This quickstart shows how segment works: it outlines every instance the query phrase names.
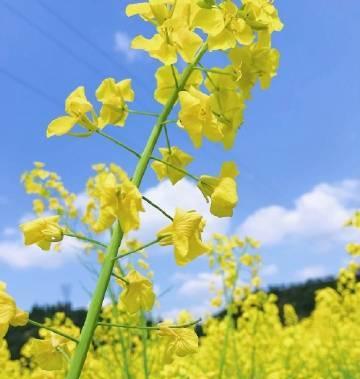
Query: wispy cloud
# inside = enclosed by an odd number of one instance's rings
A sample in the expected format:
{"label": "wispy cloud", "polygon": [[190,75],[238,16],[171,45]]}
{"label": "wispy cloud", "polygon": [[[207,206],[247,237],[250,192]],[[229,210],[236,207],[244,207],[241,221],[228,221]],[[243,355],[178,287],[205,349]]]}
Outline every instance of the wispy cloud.
{"label": "wispy cloud", "polygon": [[0,241],[0,261],[12,267],[22,269],[37,268],[35,267],[54,269],[63,266],[65,263],[75,259],[78,254],[82,253],[83,249],[83,243],[71,238],[65,238],[62,243],[61,251],[56,252],[52,251],[46,253],[36,246],[24,246],[23,242],[19,234],[16,239],[7,239]]}
{"label": "wispy cloud", "polygon": [[336,184],[323,183],[316,186],[310,191],[300,196],[294,201],[294,205],[288,208],[278,205],[271,205],[257,210],[246,218],[246,220],[238,227],[237,231],[242,235],[246,234],[251,235],[262,241],[262,245],[277,245],[285,242],[290,239],[323,241],[325,246],[327,242],[338,242],[343,243],[351,238],[353,231],[342,227],[347,218],[349,217],[356,207],[360,206],[360,180],[346,180]]}
{"label": "wispy cloud", "polygon": [[124,56],[128,62],[132,62],[139,58],[141,54],[140,52],[133,49],[131,49],[131,39],[127,33],[120,31],[119,31],[115,33],[114,40],[114,50]]}
{"label": "wispy cloud", "polygon": [[307,266],[302,269],[297,271],[295,275],[297,279],[303,281],[311,279],[320,278],[325,276],[328,275],[328,271],[326,267],[321,265],[310,265],[312,266]]}

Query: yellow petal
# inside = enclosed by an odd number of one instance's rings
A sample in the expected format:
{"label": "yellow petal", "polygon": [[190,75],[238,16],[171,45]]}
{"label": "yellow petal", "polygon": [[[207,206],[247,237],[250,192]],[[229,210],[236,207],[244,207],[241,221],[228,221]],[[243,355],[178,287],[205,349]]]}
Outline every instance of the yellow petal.
{"label": "yellow petal", "polygon": [[51,122],[48,126],[47,131],[47,136],[48,138],[54,136],[61,136],[66,134],[71,131],[71,130],[75,125],[77,121],[77,119],[73,117],[69,116],[63,116],[58,118],[57,118]]}
{"label": "yellow petal", "polygon": [[206,33],[210,35],[216,35],[220,33],[225,27],[224,18],[221,10],[212,8],[213,9],[207,9],[201,8],[194,17],[193,21],[193,25],[200,28]]}
{"label": "yellow petal", "polygon": [[29,315],[28,313],[18,308],[17,307],[14,317],[11,319],[10,324],[11,325],[15,327],[18,326],[23,326],[27,324],[28,323]]}

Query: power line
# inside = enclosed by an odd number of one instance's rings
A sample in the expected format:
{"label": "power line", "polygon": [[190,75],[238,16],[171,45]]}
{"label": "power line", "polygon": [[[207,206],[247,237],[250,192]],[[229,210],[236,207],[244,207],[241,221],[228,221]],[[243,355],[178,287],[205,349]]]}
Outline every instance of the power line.
{"label": "power line", "polygon": [[0,67],[0,73],[6,76],[10,79],[22,86],[35,93],[39,96],[46,100],[57,107],[62,107],[61,103],[59,100],[52,97],[42,90],[36,87],[30,83],[7,70],[7,69]]}
{"label": "power line", "polygon": [[1,0],[1,4],[16,16],[21,19],[30,26],[36,30],[47,39],[54,43],[57,46],[68,54],[74,59],[85,66],[94,73],[98,75],[104,75],[99,69],[88,62],[78,55],[76,53],[60,40],[53,36],[52,36],[45,30],[35,23],[20,11],[9,4],[3,0]]}
{"label": "power line", "polygon": [[152,93],[153,89],[148,86],[147,82],[146,82],[138,77],[127,67],[117,60],[110,54],[86,36],[87,35],[77,28],[60,15],[43,0],[38,0],[38,4],[46,11],[54,17],[61,23],[70,30],[76,35],[84,42],[95,50],[109,62],[113,65],[118,68],[120,67],[130,75],[138,79],[138,81]]}

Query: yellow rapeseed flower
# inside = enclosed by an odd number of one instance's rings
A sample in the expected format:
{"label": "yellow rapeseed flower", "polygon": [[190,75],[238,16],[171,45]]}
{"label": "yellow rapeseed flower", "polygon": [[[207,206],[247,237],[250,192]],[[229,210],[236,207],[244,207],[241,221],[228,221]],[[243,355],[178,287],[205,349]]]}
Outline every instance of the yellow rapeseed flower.
{"label": "yellow rapeseed flower", "polygon": [[32,204],[33,206],[33,211],[37,214],[35,215],[39,215],[45,212],[45,208],[46,210],[44,202],[40,199],[34,199]]}
{"label": "yellow rapeseed flower", "polygon": [[172,224],[162,229],[157,233],[157,237],[160,238],[159,244],[163,246],[172,245],[174,246],[174,251],[176,263],[179,265],[185,265],[209,250],[208,246],[201,241],[201,234],[205,226],[205,221],[196,211],[185,211],[177,208]]}
{"label": "yellow rapeseed flower", "polygon": [[210,140],[216,142],[221,141],[223,137],[223,131],[222,133],[223,126],[212,112],[210,96],[205,94],[193,87],[192,87],[187,91],[181,91],[179,94],[181,109],[179,113],[179,126],[183,128],[188,134],[195,147],[199,148],[202,144],[202,137],[204,136]]}
{"label": "yellow rapeseed flower", "polygon": [[150,311],[154,305],[155,299],[155,294],[153,290],[153,286],[150,280],[143,276],[139,272],[132,270],[126,275],[125,279],[128,283],[119,279],[117,281],[121,286],[125,287],[124,291],[120,294],[120,299],[125,308],[128,313],[133,314],[141,310],[146,311]]}
{"label": "yellow rapeseed flower", "polygon": [[220,217],[229,217],[233,215],[233,210],[238,203],[237,187],[235,179],[238,174],[238,171],[234,162],[225,162],[222,167],[219,177],[214,177],[205,175],[201,176],[198,185],[199,188],[207,200],[210,199],[211,203],[210,211],[214,215]]}
{"label": "yellow rapeseed flower", "polygon": [[87,100],[84,87],[80,86],[71,93],[66,100],[65,105],[65,110],[68,115],[59,117],[54,120],[48,125],[47,132],[47,137],[58,136],[64,135],[71,131],[73,127],[77,124],[83,125],[86,129],[91,129],[93,128],[92,124],[86,115],[87,113],[92,111],[93,107],[91,103]]}
{"label": "yellow rapeseed flower", "polygon": [[96,90],[96,96],[99,102],[103,104],[99,114],[98,127],[101,129],[110,124],[118,126],[124,126],[128,113],[126,102],[130,102],[134,101],[135,95],[131,85],[131,79],[127,79],[117,82],[112,78],[106,78]]}
{"label": "yellow rapeseed flower", "polygon": [[[180,79],[180,75],[176,67],[168,66],[162,66],[156,72],[155,76],[157,83],[157,87],[154,94],[154,98],[160,103],[164,105],[168,100],[174,90],[177,86]],[[201,85],[203,78],[202,73],[198,70],[194,70],[189,77],[184,88],[186,90],[193,86],[197,88]]]}
{"label": "yellow rapeseed flower", "polygon": [[24,235],[24,241],[25,245],[37,244],[41,249],[45,250],[49,250],[52,242],[60,242],[63,238],[63,231],[59,223],[60,216],[49,216],[40,218],[21,224],[20,227]]}
{"label": "yellow rapeseed flower", "polygon": [[140,35],[134,38],[131,46],[135,49],[141,49],[148,52],[150,56],[159,60],[166,65],[176,64],[178,52],[185,62],[190,62],[198,50],[202,43],[201,37],[192,31],[191,25],[189,24],[187,15],[188,9],[183,6],[183,2],[163,1],[151,0],[148,4],[144,3],[128,5],[126,12],[128,16],[139,15],[144,19],[152,22],[157,28],[157,33],[152,38],[148,39]]}
{"label": "yellow rapeseed flower", "polygon": [[240,14],[238,6],[230,0],[226,0],[219,5],[218,13],[220,13],[223,19],[222,28],[218,28],[219,23],[212,23],[210,18],[206,24],[202,24],[202,28],[208,35],[208,42],[209,50],[227,50],[236,46],[237,43],[248,45],[254,40],[254,34],[252,29]]}
{"label": "yellow rapeseed flower", "polygon": [[49,371],[62,370],[67,369],[68,361],[70,357],[70,351],[67,345],[70,342],[63,337],[56,335],[52,335],[45,339],[33,339],[31,343],[31,351],[35,361],[41,369]]}
{"label": "yellow rapeseed flower", "polygon": [[171,363],[175,356],[183,357],[192,354],[196,353],[198,349],[198,337],[193,329],[189,328],[170,328],[165,325],[160,325],[160,330],[158,334],[162,337],[166,338],[166,345],[164,359],[165,363]]}
{"label": "yellow rapeseed flower", "polygon": [[262,43],[258,43],[250,46],[240,47],[232,49],[229,53],[229,57],[232,63],[235,75],[238,75],[238,82],[239,87],[243,92],[245,98],[250,98],[251,90],[258,80],[259,80],[262,89],[266,89],[270,86],[271,80],[276,75],[279,64],[279,60],[280,56],[278,50],[269,47]]}
{"label": "yellow rapeseed flower", "polygon": [[160,25],[167,19],[171,16],[172,12],[168,5],[173,5],[175,0],[149,0],[149,2],[130,4],[126,7],[126,15],[129,17],[136,15],[138,15],[145,20],[153,22]]}
{"label": "yellow rapeseed flower", "polygon": [[7,332],[10,325],[15,327],[16,326],[22,326],[27,324],[28,320],[28,313],[21,310],[21,309],[17,308],[15,300],[6,292],[6,284],[0,281],[0,340],[5,336]]}
{"label": "yellow rapeseed flower", "polygon": [[[129,231],[138,229],[140,225],[140,212],[144,211],[142,203],[142,196],[138,189],[130,180],[124,171],[114,165],[111,165],[112,172],[106,171],[102,171],[89,181],[88,186],[88,192],[90,197],[84,221],[89,223],[92,229],[96,232],[101,232],[107,229],[118,219],[124,233],[128,233]],[[98,216],[96,219],[93,212],[98,210]]]}
{"label": "yellow rapeseed flower", "polygon": [[348,243],[346,246],[346,251],[352,256],[360,256],[360,244],[356,243]]}
{"label": "yellow rapeseed flower", "polygon": [[267,0],[242,0],[243,4],[243,8],[241,9],[240,13],[253,29],[260,30],[266,29],[270,34],[274,31],[281,31],[283,28],[283,24],[280,19],[277,10],[273,4],[273,1]]}
{"label": "yellow rapeseed flower", "polygon": [[[189,155],[176,146],[172,146],[171,148],[159,148],[160,153],[162,156],[162,160],[180,169],[184,170],[188,164],[192,162],[193,158]],[[178,170],[159,161],[154,161],[151,166],[155,172],[159,180],[162,180],[168,177],[171,182],[174,185],[186,175],[186,173]]]}
{"label": "yellow rapeseed flower", "polygon": [[223,137],[221,141],[226,149],[232,148],[239,128],[243,121],[244,99],[242,95],[236,92],[232,91],[219,91],[211,95],[211,103],[212,111],[217,115],[218,119],[222,124],[222,131]]}

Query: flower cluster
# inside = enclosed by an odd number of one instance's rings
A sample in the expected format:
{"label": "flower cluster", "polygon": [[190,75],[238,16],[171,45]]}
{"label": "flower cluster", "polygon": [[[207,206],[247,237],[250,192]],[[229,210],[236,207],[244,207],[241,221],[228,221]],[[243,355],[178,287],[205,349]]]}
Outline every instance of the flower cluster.
{"label": "flower cluster", "polygon": [[21,180],[27,193],[36,197],[33,201],[33,211],[38,217],[48,212],[54,212],[58,215],[70,218],[75,218],[78,213],[75,205],[76,195],[68,190],[64,185],[60,177],[57,173],[49,171],[45,169],[45,164],[41,162],[34,162],[34,168],[31,170],[26,172],[22,175]]}
{"label": "flower cluster", "polygon": [[110,124],[118,126],[123,126],[126,120],[128,113],[127,103],[134,101],[135,95],[131,85],[131,80],[127,79],[117,82],[112,78],[106,78],[99,86],[96,91],[96,98],[102,105],[98,115],[96,113],[92,104],[90,103],[85,94],[85,88],[81,86],[75,89],[67,98],[65,102],[65,110],[67,115],[57,118],[48,125],[47,132],[47,137],[60,136],[71,133],[74,127],[78,125],[85,129],[90,134]]}
{"label": "flower cluster", "polygon": [[6,291],[6,284],[0,281],[0,345],[2,344],[2,340],[6,334],[10,326],[14,326],[13,327],[26,325],[28,321],[28,314],[16,306],[16,302]]}
{"label": "flower cluster", "polygon": [[[228,320],[235,310],[234,301],[253,303],[252,290],[260,288],[258,272],[259,257],[251,251],[259,246],[250,238],[229,240],[220,235],[212,245],[203,239],[207,220],[194,209],[181,209],[175,204],[173,214],[142,194],[142,182],[150,166],[159,181],[168,179],[173,186],[185,178],[194,180],[209,206],[211,214],[217,217],[232,217],[238,202],[237,176],[239,172],[234,161],[214,162],[213,167],[221,167],[219,174],[196,175],[190,171],[194,158],[180,146],[170,143],[175,133],[186,133],[195,149],[199,149],[206,139],[230,149],[234,146],[238,130],[242,124],[245,101],[250,99],[253,87],[259,82],[262,89],[268,88],[278,69],[279,53],[271,44],[272,33],[281,30],[283,26],[272,0],[244,0],[240,3],[232,0],[150,0],[146,2],[129,4],[125,9],[128,17],[137,16],[155,28],[155,33],[149,38],[139,35],[132,40],[132,48],[143,50],[162,64],[155,72],[154,99],[163,106],[159,113],[130,109],[128,105],[136,100],[131,79],[105,78],[94,92],[98,106],[87,98],[84,85],[74,89],[65,100],[65,114],[51,121],[47,128],[47,137],[67,135],[78,138],[97,136],[105,139],[130,154],[136,160],[134,172],[129,174],[115,163],[93,165],[95,174],[88,179],[85,190],[78,197],[66,189],[58,175],[45,169],[43,164],[36,161],[34,169],[24,174],[22,178],[26,191],[35,196],[33,207],[38,218],[19,225],[26,245],[36,245],[46,251],[66,237],[86,242],[85,251],[90,254],[95,253],[100,267],[98,278],[81,334],[65,328],[62,323],[41,325],[30,320],[35,325],[42,328],[42,339],[33,340],[30,357],[35,363],[35,374],[53,379],[60,373],[68,372],[68,378],[87,377],[88,369],[100,374],[99,354],[122,356],[121,365],[128,378],[135,377],[129,367],[129,356],[142,349],[145,379],[153,378],[147,358],[147,345],[159,339],[161,365],[173,362],[175,357],[185,357],[198,351],[198,338],[194,330],[195,321],[190,317],[173,325],[167,322],[147,325],[148,312],[152,311],[162,294],[156,294],[152,271],[146,259],[145,249],[155,245],[172,247],[176,264],[183,267],[204,254],[223,272],[224,283],[223,290],[215,289],[214,305],[226,304],[229,309]],[[129,123],[131,114],[153,117],[156,121],[141,153],[106,132],[107,126],[123,127]],[[142,228],[142,215],[146,210],[145,203],[160,212],[169,222],[158,230],[154,240],[143,244],[133,239],[132,233]],[[225,67],[205,67],[201,60],[208,51],[226,57]],[[239,287],[239,271],[245,268],[250,271],[251,279],[248,287]],[[165,372],[156,372],[155,377],[189,377],[187,373]],[[111,298],[111,307],[102,307],[106,294]],[[110,336],[116,340],[114,350],[108,344]],[[109,337],[100,332],[101,327],[109,329]],[[160,145],[161,137],[165,138],[166,146]],[[128,336],[116,331],[127,329]],[[262,297],[264,303],[273,301]],[[136,129],[136,137],[143,135]]]}
{"label": "flower cluster", "polygon": [[[87,205],[86,212],[83,221],[91,227],[96,232],[102,232],[111,227],[115,220],[119,220],[123,232],[127,233],[140,227],[140,212],[144,211],[142,200],[142,196],[138,189],[129,178],[125,171],[115,164],[112,164],[108,167],[101,165],[95,165],[93,166],[96,171],[96,176],[89,179],[87,183],[87,191],[90,200]],[[97,210],[97,215],[94,214]]]}
{"label": "flower cluster", "polygon": [[[82,374],[84,378],[91,378],[96,371],[100,379],[108,378],[115,372],[126,373],[135,379],[144,379],[144,370],[148,370],[149,377],[164,379],[185,377],[208,378],[235,378],[240,375],[245,378],[255,375],[261,379],[315,378],[320,379],[327,377],[330,369],[333,376],[340,379],[354,378],[358,376],[359,339],[360,287],[356,277],[360,266],[353,263],[340,270],[337,280],[337,288],[324,288],[316,292],[314,312],[305,317],[298,313],[296,305],[289,304],[279,305],[275,294],[265,292],[253,284],[253,279],[257,277],[261,262],[258,251],[259,243],[251,238],[226,237],[219,234],[214,236],[211,252],[208,256],[215,277],[221,280],[216,282],[218,290],[225,289],[221,296],[227,311],[220,317],[209,316],[202,323],[202,336],[200,341],[192,327],[183,327],[193,319],[188,312],[180,312],[175,325],[168,321],[152,324],[151,329],[124,329],[120,327],[130,323],[142,323],[140,313],[129,313],[122,302],[114,303],[103,307],[101,318],[103,325],[98,328]],[[1,379],[62,379],[67,369],[69,360],[77,343],[50,332],[47,328],[55,329],[66,335],[77,338],[80,331],[64,314],[58,313],[51,319],[45,319],[44,328],[40,329],[40,338],[31,339],[22,349],[23,359],[10,360],[6,342],[0,343]],[[147,298],[150,288],[146,280],[132,271],[125,278],[132,284],[142,287],[140,291]],[[13,315],[20,311],[14,311],[13,300],[0,300],[2,320],[10,308]],[[128,299],[138,299],[139,292]],[[5,296],[3,285],[0,296]],[[117,325],[119,328],[111,328],[107,325]],[[144,364],[144,353],[148,359]],[[196,351],[196,359],[192,356]]]}

